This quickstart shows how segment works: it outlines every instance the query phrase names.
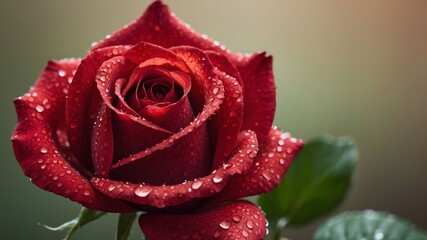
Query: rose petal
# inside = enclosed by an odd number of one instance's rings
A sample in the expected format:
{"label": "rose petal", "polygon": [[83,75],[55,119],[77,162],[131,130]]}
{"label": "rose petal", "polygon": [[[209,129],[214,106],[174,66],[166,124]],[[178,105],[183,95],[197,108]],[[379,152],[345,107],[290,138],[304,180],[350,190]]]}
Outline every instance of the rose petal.
{"label": "rose petal", "polygon": [[223,72],[216,70],[217,74],[224,85],[225,92],[225,96],[223,104],[209,122],[210,136],[212,140],[213,149],[215,149],[215,153],[213,163],[212,165],[214,169],[223,164],[235,148],[237,144],[237,137],[241,130],[242,124],[244,118],[243,113],[243,101],[242,90],[236,79],[233,78]]}
{"label": "rose petal", "polygon": [[265,216],[259,208],[253,204],[245,201],[236,201],[229,204],[205,211],[191,214],[185,214],[181,215],[175,214],[144,214],[140,216],[139,221],[140,226],[145,236],[152,240],[174,239],[177,240],[191,239],[195,240],[202,239],[222,239],[237,240],[241,239],[250,240],[258,240],[263,239],[266,234],[266,223]]}
{"label": "rose petal", "polygon": [[113,135],[111,115],[110,109],[108,109],[106,105],[102,104],[94,123],[91,147],[92,147],[92,158],[96,172],[95,172],[97,176],[105,177],[109,177],[109,172],[113,159],[113,151],[114,147],[113,142]]}
{"label": "rose petal", "polygon": [[167,6],[160,1],[154,1],[147,9],[143,15],[128,25],[120,29],[107,38],[94,45],[91,50],[93,50],[109,46],[120,45],[134,45],[142,41],[148,42],[168,48],[170,47],[184,45],[193,46],[202,49],[209,49],[226,52],[226,49],[217,42],[209,39],[207,37],[196,32],[188,25],[184,23],[172,14]]}
{"label": "rose petal", "polygon": [[82,61],[78,68],[76,73],[68,90],[68,97],[66,101],[66,129],[72,151],[78,160],[89,170],[93,170],[92,162],[90,156],[91,147],[90,143],[91,137],[91,129],[93,125],[94,119],[102,101],[96,88],[95,77],[101,64],[112,57],[120,55],[130,47],[124,46],[116,46],[98,50],[90,53]]}
{"label": "rose petal", "polygon": [[36,185],[41,188],[70,199],[80,203],[89,208],[105,211],[116,212],[122,212],[131,211],[134,209],[123,202],[111,199],[100,193],[95,190],[83,175],[89,174],[85,168],[79,164],[69,152],[60,150],[64,147],[59,143],[64,140],[58,139],[57,131],[64,127],[65,121],[64,110],[65,112],[65,93],[69,83],[67,79],[72,76],[72,73],[76,68],[80,61],[71,60],[58,62],[50,61],[42,74],[41,74],[34,87],[29,93],[15,100],[15,104],[18,117],[18,123],[13,135],[12,139],[15,155],[24,172],[32,181]]}
{"label": "rose petal", "polygon": [[99,191],[113,198],[116,198],[142,205],[149,205],[155,207],[162,208],[168,206],[173,206],[181,204],[195,198],[208,197],[220,192],[227,184],[233,175],[245,174],[252,164],[253,158],[257,154],[258,146],[254,132],[248,131],[242,132],[239,136],[239,145],[236,149],[235,153],[228,162],[224,164],[213,172],[205,177],[175,185],[163,186],[155,186],[144,184],[135,184],[117,181],[101,178],[93,178],[92,183]]}
{"label": "rose petal", "polygon": [[272,71],[272,56],[265,56],[265,52],[258,54],[254,54],[250,57],[239,63],[238,67],[244,83],[244,120],[242,129],[250,129],[256,132],[260,142],[266,141],[273,122],[276,104],[276,88],[274,82],[274,77]]}
{"label": "rose petal", "polygon": [[257,156],[251,168],[245,176],[237,176],[230,180],[229,184],[219,193],[210,199],[211,202],[221,202],[259,194],[271,191],[274,188],[278,185],[296,155],[303,146],[303,141],[293,138],[288,133],[282,133],[276,126],[270,130],[268,137],[268,141],[261,145]]}
{"label": "rose petal", "polygon": [[159,66],[163,65],[170,70],[170,68],[178,70],[185,72],[189,72],[186,63],[180,58],[172,51],[163,47],[146,42],[140,42],[134,46],[127,51],[124,56],[140,66],[138,67],[143,67],[152,65],[155,66]]}
{"label": "rose petal", "polygon": [[233,63],[226,56],[226,55],[210,50],[205,50],[204,52],[206,53],[213,65],[221,71],[234,78],[235,78],[241,87],[244,88],[242,79],[239,71]]}
{"label": "rose petal", "polygon": [[[153,146],[159,147],[158,151],[152,151],[142,152],[147,155],[137,161],[133,161],[118,168],[114,166],[110,175],[112,179],[137,183],[145,182],[153,185],[172,184],[180,183],[185,180],[197,178],[206,175],[210,170],[211,165],[210,156],[211,156],[208,136],[206,124],[202,123],[201,125],[193,129],[184,136],[174,140],[170,143],[171,138],[165,142],[171,146],[163,149],[158,144]],[[133,132],[123,132],[118,130],[123,130],[126,126],[115,124],[116,146],[122,146],[121,152],[135,149],[142,150],[147,148],[151,150],[154,148],[146,144],[153,141],[146,135],[139,135],[135,133],[143,133],[140,126]],[[172,117],[168,116],[163,116],[170,118],[165,121],[180,121],[179,124],[183,124],[188,123],[193,115],[191,108],[185,107],[185,100],[182,103],[175,106],[171,113],[177,111],[182,106],[188,115],[182,119],[177,118],[178,115]],[[117,139],[124,139],[128,146],[124,145]],[[154,140],[159,138],[158,134],[154,134]],[[179,126],[177,122],[170,126]],[[144,131],[151,134],[152,132]]]}
{"label": "rose petal", "polygon": [[136,66],[131,61],[124,57],[118,56],[105,61],[99,68],[97,74],[95,78],[100,95],[106,105],[119,116],[126,119],[130,119],[148,128],[156,130],[161,132],[170,133],[170,131],[156,125],[144,118],[135,113],[132,115],[122,111],[114,106],[113,102],[116,100],[115,89],[115,84],[118,79],[128,79],[133,70]]}
{"label": "rose petal", "polygon": [[121,160],[112,166],[113,168],[117,168],[143,158],[159,150],[162,150],[171,146],[178,140],[190,133],[204,124],[208,118],[212,116],[218,109],[224,98],[224,88],[221,80],[218,79],[213,67],[205,54],[200,50],[190,47],[179,47],[171,49],[186,62],[191,72],[192,80],[192,89],[190,92],[190,97],[193,109],[197,112],[200,112],[194,120],[184,128],[167,139],[143,151],[133,154],[128,157]]}

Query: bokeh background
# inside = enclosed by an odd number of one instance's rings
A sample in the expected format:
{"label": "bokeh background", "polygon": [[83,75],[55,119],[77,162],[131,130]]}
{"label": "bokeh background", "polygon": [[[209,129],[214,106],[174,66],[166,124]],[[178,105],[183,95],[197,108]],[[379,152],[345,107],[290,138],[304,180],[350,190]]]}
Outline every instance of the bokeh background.
{"label": "bokeh background", "polygon": [[[276,124],[297,136],[307,139],[325,133],[341,136],[350,135],[357,141],[360,151],[360,162],[355,183],[345,200],[330,216],[340,211],[367,208],[392,212],[409,220],[427,230],[427,0],[362,0],[358,1],[342,0],[309,1],[297,0],[278,0],[260,1],[256,0],[212,1],[189,0],[183,1],[164,0],[176,14],[198,31],[218,40],[233,51],[250,52],[265,50],[274,57],[274,71],[278,90]],[[1,206],[0,239],[60,239],[64,233],[52,233],[38,226],[38,222],[50,225],[57,225],[75,216],[81,208],[78,204],[38,189],[23,174],[14,158],[9,140],[16,121],[12,99],[27,92],[49,58],[83,57],[90,44],[135,19],[148,5],[150,1],[107,1],[103,0],[83,1],[48,1],[0,0],[0,144],[1,164],[0,168]],[[86,227],[75,235],[75,239],[113,239],[116,217],[112,215]],[[292,239],[308,239],[317,225],[324,221],[323,217],[306,226],[287,230],[286,235]],[[132,239],[140,239],[139,230],[134,226]]]}

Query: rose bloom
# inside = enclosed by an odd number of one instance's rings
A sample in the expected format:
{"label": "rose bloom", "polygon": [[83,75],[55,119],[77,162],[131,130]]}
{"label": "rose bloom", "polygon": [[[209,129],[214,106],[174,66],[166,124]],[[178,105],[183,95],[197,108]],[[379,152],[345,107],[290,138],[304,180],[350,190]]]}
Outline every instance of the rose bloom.
{"label": "rose bloom", "polygon": [[156,1],[136,20],[95,45],[83,59],[50,60],[29,93],[15,100],[18,122],[12,138],[15,155],[24,172],[38,187],[78,202],[87,208],[110,212],[122,212],[143,211],[139,223],[144,234],[150,239],[262,239],[266,234],[266,221],[264,213],[254,204],[237,199],[268,192],[277,186],[294,157],[304,144],[272,125],[275,109],[275,88],[272,70],[272,58],[264,53],[247,54],[233,53],[208,37],[197,33],[173,15],[161,1]]}

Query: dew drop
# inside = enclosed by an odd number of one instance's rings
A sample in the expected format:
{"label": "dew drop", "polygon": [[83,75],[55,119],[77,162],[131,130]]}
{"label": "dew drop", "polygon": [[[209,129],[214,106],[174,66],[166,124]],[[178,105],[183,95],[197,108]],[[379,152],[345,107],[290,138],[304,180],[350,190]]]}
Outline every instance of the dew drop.
{"label": "dew drop", "polygon": [[223,177],[219,175],[215,175],[213,178],[213,182],[216,183],[220,183],[223,179]]}
{"label": "dew drop", "polygon": [[61,187],[63,184],[60,182],[58,182],[57,185],[59,187]]}
{"label": "dew drop", "polygon": [[47,154],[47,149],[46,148],[42,148],[41,147],[40,152],[45,154],[46,152]]}
{"label": "dew drop", "polygon": [[280,139],[278,142],[279,145],[282,146],[284,145],[284,139]]}
{"label": "dew drop", "polygon": [[229,221],[225,220],[223,221],[218,225],[223,229],[229,229],[231,225],[231,223]]}
{"label": "dew drop", "polygon": [[271,153],[268,153],[268,157],[270,158],[274,157],[274,153],[273,152],[269,152]]}
{"label": "dew drop", "polygon": [[248,232],[244,230],[243,229],[242,234],[246,239],[249,235]]}
{"label": "dew drop", "polygon": [[108,192],[109,190],[110,192],[114,190],[115,189],[115,185],[111,184],[110,184],[108,188]]}
{"label": "dew drop", "polygon": [[270,181],[272,179],[271,175],[267,172],[263,172],[262,175],[267,181]]}
{"label": "dew drop", "polygon": [[241,216],[237,215],[234,215],[232,218],[233,221],[237,223],[239,223],[241,219]]}
{"label": "dew drop", "polygon": [[218,87],[214,87],[212,91],[214,93],[212,94],[217,94],[218,93],[220,89]]}
{"label": "dew drop", "polygon": [[59,178],[56,174],[53,178],[54,181],[55,179],[55,181],[59,179]]}
{"label": "dew drop", "polygon": [[248,220],[246,224],[246,225],[249,229],[253,229],[254,226],[252,221]]}
{"label": "dew drop", "polygon": [[90,195],[90,191],[88,190],[86,190],[82,193],[86,196],[89,196]]}
{"label": "dew drop", "polygon": [[151,192],[152,190],[153,189],[147,186],[139,186],[134,190],[134,194],[139,197],[145,197],[149,195]]}
{"label": "dew drop", "polygon": [[283,148],[280,146],[279,146],[276,148],[277,152],[282,152]]}
{"label": "dew drop", "polygon": [[195,190],[200,188],[203,184],[203,182],[201,181],[195,181],[191,186],[191,188],[195,189]]}
{"label": "dew drop", "polygon": [[45,169],[46,168],[46,164],[44,164],[40,166],[41,169]]}
{"label": "dew drop", "polygon": [[58,73],[58,74],[60,77],[64,77],[66,74],[67,73],[63,70],[59,70]]}
{"label": "dew drop", "polygon": [[283,158],[282,157],[279,161],[279,163],[283,165],[284,163],[285,165],[285,159]]}
{"label": "dew drop", "polygon": [[43,106],[39,105],[36,106],[36,111],[40,113],[43,112],[44,108]]}

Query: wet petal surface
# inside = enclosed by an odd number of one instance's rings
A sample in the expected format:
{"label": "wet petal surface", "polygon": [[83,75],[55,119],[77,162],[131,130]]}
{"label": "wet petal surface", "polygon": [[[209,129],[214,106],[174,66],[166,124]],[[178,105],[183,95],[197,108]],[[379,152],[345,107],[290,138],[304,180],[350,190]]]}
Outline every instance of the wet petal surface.
{"label": "wet petal surface", "polygon": [[176,214],[172,215],[164,214],[144,214],[140,216],[139,223],[144,234],[151,240],[175,239],[180,240],[191,239],[195,240],[210,239],[235,240],[258,240],[263,239],[266,234],[266,222],[265,217],[259,208],[251,203],[244,201],[236,201],[213,209],[182,215]]}

